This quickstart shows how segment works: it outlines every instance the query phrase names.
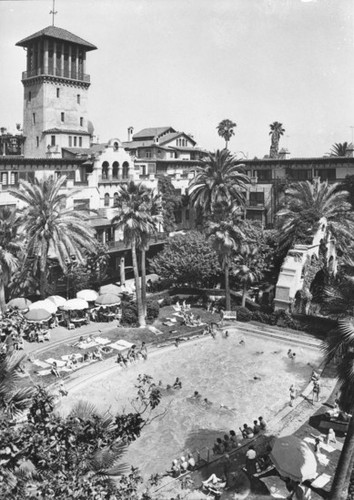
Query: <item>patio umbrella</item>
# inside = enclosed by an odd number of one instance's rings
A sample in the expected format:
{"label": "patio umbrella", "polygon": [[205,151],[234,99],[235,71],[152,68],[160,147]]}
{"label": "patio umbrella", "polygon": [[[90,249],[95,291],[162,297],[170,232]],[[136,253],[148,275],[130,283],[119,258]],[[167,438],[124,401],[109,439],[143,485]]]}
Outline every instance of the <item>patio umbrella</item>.
{"label": "patio umbrella", "polygon": [[95,303],[96,305],[115,306],[120,304],[121,303],[121,299],[115,294],[110,294],[112,293],[108,294],[101,295],[96,299]]}
{"label": "patio umbrella", "polygon": [[47,300],[41,300],[34,303],[29,306],[30,311],[31,310],[38,309],[43,309],[47,311],[52,314],[55,314],[57,310],[57,306],[51,301],[46,299]]}
{"label": "patio umbrella", "polygon": [[33,309],[24,314],[25,319],[29,322],[36,323],[40,323],[49,320],[51,317],[51,313],[44,309]]}
{"label": "patio umbrella", "polygon": [[28,309],[32,302],[28,299],[24,298],[16,298],[11,300],[10,300],[7,305],[7,307],[10,307],[19,309],[20,311]]}
{"label": "patio umbrella", "polygon": [[49,300],[54,303],[57,307],[61,307],[66,303],[66,299],[61,296],[57,295],[53,295],[46,298],[48,299],[45,300]]}
{"label": "patio umbrella", "polygon": [[78,298],[74,298],[76,299],[71,299],[67,301],[66,302],[61,308],[62,310],[67,311],[71,311],[88,309],[89,307],[88,303],[86,300]]}
{"label": "patio umbrella", "polygon": [[88,289],[87,289],[79,291],[76,295],[76,297],[82,299],[86,300],[87,302],[91,302],[95,301],[98,297],[98,293],[94,290]]}
{"label": "patio umbrella", "polygon": [[99,292],[100,295],[109,294],[113,294],[118,295],[120,292],[121,294],[121,287],[118,286],[113,284],[109,284],[100,287]]}
{"label": "patio umbrella", "polygon": [[315,455],[304,441],[292,435],[278,438],[274,441],[273,448],[270,457],[280,475],[285,478],[287,477],[295,481],[300,482],[313,479],[317,476],[317,461]]}

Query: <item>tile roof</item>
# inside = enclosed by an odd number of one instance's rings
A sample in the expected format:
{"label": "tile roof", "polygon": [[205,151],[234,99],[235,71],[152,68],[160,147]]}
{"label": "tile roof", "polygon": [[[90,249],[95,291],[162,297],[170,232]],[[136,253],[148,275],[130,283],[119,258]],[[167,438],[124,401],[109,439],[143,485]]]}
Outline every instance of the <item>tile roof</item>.
{"label": "tile roof", "polygon": [[47,37],[57,39],[68,42],[77,44],[83,47],[88,51],[97,49],[96,46],[75,35],[64,29],[54,26],[49,26],[27,37],[16,43],[16,46],[21,46],[26,47],[30,41],[40,37]]}
{"label": "tile roof", "polygon": [[144,129],[133,135],[133,140],[141,138],[149,137],[154,138],[155,136],[159,136],[165,132],[169,131],[170,130],[174,132],[176,131],[170,126],[166,126],[168,127],[162,127],[148,128]]}
{"label": "tile roof", "polygon": [[71,129],[67,129],[51,128],[53,129],[48,129],[43,131],[43,134],[47,134],[51,133],[58,134],[63,134],[82,135],[90,135],[90,133],[84,130]]}
{"label": "tile roof", "polygon": [[158,144],[156,144],[154,140],[137,141],[133,140],[135,141],[123,142],[122,144],[124,148],[129,149],[135,149],[141,147],[147,147],[154,146],[152,145],[158,146]]}
{"label": "tile roof", "polygon": [[196,144],[196,141],[189,135],[183,132],[172,132],[174,133],[169,133],[163,136],[159,141],[160,144],[165,144],[165,143],[182,136],[186,137],[194,144]]}
{"label": "tile roof", "polygon": [[62,149],[76,155],[90,155],[103,152],[106,147],[106,143],[102,143],[104,144],[94,144],[90,146],[90,148],[67,147],[63,147]]}

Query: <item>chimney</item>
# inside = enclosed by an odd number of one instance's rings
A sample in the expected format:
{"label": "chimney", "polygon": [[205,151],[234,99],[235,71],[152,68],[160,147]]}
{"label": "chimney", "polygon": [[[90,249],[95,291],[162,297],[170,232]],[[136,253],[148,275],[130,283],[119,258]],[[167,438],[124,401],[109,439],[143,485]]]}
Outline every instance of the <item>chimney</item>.
{"label": "chimney", "polygon": [[127,128],[128,132],[128,142],[131,141],[131,140],[133,133],[134,128],[131,126]]}

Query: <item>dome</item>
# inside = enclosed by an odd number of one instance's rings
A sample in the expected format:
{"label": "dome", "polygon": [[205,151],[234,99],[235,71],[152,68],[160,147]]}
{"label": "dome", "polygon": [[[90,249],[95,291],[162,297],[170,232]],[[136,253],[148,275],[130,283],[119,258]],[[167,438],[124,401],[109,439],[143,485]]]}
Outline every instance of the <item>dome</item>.
{"label": "dome", "polygon": [[94,133],[94,126],[92,122],[93,121],[88,120],[87,128],[90,135],[92,137]]}

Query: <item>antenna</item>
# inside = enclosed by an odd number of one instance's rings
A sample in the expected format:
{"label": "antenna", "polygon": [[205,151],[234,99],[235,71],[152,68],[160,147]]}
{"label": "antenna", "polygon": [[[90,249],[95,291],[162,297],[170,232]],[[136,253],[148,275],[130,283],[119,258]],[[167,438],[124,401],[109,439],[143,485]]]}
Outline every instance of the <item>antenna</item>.
{"label": "antenna", "polygon": [[52,0],[53,4],[52,11],[51,9],[50,13],[52,16],[52,26],[54,26],[54,16],[59,12],[55,11],[55,0]]}

